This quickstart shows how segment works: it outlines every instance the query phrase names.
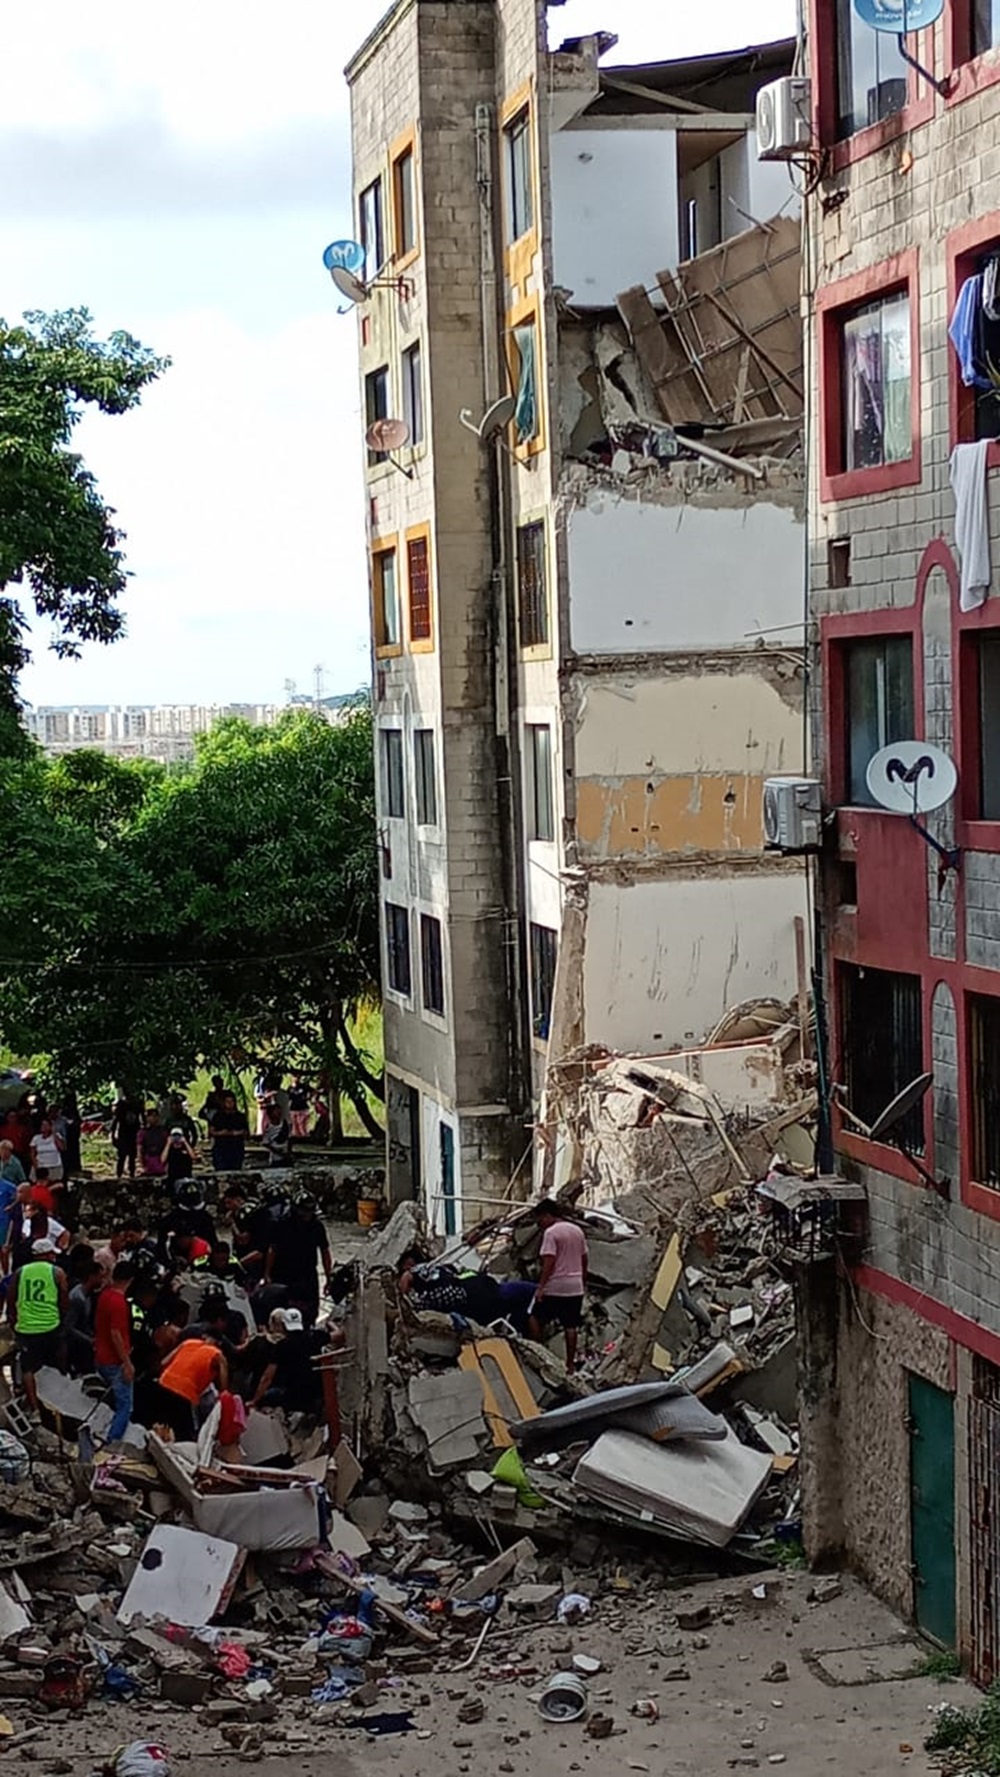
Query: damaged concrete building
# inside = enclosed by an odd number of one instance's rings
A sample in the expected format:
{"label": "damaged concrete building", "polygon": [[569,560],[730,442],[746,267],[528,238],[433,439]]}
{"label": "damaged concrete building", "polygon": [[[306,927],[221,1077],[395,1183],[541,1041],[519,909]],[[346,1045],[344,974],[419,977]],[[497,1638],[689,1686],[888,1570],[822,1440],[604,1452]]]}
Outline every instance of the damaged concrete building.
{"label": "damaged concrete building", "polygon": [[512,1172],[527,1186],[550,1070],[579,1045],[657,1054],[700,1043],[732,1004],[759,995],[788,1001],[796,985],[796,922],[806,914],[802,864],[762,850],[763,779],[803,769],[803,399],[797,201],[785,169],[759,161],[753,128],[757,89],[791,69],[792,43],[636,67],[604,66],[616,40],[605,33],[548,46],[559,12],[543,0],[398,0],[350,63],[357,236],[366,261],[353,293],[359,312],[379,780],[390,1196],[417,1196],[438,1232],[458,1232],[506,1195]]}

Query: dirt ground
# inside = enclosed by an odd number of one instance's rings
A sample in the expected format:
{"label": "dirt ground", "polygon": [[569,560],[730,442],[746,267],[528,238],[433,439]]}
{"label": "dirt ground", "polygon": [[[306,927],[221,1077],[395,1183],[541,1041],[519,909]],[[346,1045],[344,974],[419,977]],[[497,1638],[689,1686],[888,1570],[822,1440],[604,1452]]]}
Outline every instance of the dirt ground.
{"label": "dirt ground", "polygon": [[[840,1596],[822,1604],[809,1604],[810,1575],[793,1573],[709,1581],[685,1590],[647,1588],[595,1598],[592,1617],[570,1630],[553,1623],[493,1627],[475,1666],[462,1674],[429,1659],[428,1669],[385,1679],[372,1712],[411,1710],[414,1731],[375,1740],[365,1734],[357,1708],[290,1699],[280,1703],[276,1721],[252,1730],[254,1742],[242,1756],[227,1745],[209,1716],[160,1703],[92,1704],[81,1719],[46,1718],[44,1734],[11,1755],[62,1777],[83,1777],[125,1740],[149,1737],[167,1746],[177,1777],[238,1777],[252,1760],[263,1777],[284,1777],[292,1765],[298,1777],[366,1777],[383,1770],[404,1777],[495,1777],[562,1777],[563,1772],[648,1772],[663,1777],[720,1777],[729,1770],[781,1768],[798,1777],[834,1769],[871,1777],[934,1771],[922,1744],[936,1706],[973,1695],[963,1683],[900,1675],[921,1662],[929,1651],[849,1577]],[[589,1710],[613,1717],[612,1735],[600,1741],[589,1737],[584,1722],[550,1725],[541,1719],[536,1701],[548,1675],[569,1664],[573,1653],[599,1657],[603,1670],[589,1681]],[[709,1605],[712,1621],[700,1631],[680,1631],[675,1613]],[[657,1722],[631,1715],[633,1702],[649,1698],[660,1708]],[[470,1725],[459,1718],[463,1707],[482,1700],[483,1719]],[[5,1704],[17,1730],[32,1725],[20,1705]]]}

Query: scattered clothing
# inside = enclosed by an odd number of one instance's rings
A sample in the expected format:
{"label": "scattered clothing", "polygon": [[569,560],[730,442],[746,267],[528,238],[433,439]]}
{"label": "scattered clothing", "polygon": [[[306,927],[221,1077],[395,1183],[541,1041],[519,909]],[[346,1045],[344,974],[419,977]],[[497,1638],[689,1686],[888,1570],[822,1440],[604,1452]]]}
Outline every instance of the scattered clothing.
{"label": "scattered clothing", "polygon": [[955,497],[955,540],[960,559],[960,608],[965,612],[983,605],[989,591],[991,576],[987,479],[987,460],[989,439],[955,445],[950,461],[950,478]]}

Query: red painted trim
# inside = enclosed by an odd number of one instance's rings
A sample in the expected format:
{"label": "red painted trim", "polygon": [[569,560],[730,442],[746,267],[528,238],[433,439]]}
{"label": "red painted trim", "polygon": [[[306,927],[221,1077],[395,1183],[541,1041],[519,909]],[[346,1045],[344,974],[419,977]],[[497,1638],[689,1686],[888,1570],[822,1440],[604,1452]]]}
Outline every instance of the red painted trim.
{"label": "red painted trim", "polygon": [[[838,808],[845,807],[847,765],[845,739],[846,692],[842,645],[853,640],[892,634],[911,634],[913,656],[914,706],[916,730],[914,738],[923,738],[924,689],[923,650],[920,642],[920,609],[917,603],[911,606],[887,608],[826,616],[820,619],[820,640],[823,680],[826,690],[823,711],[825,768],[824,778],[829,804]],[[859,811],[861,820],[898,818],[865,808]],[[922,586],[917,597],[922,598]]]}
{"label": "red painted trim", "polygon": [[[829,149],[831,172],[837,172],[892,142],[905,133],[926,123],[933,117],[935,96],[932,88],[911,70],[908,83],[908,100],[902,112],[843,139],[837,138],[837,68],[836,21],[832,0],[809,0],[810,65],[814,73],[813,130],[816,143]],[[918,33],[917,57],[927,67],[934,55],[932,30]]]}
{"label": "red painted trim", "polygon": [[1000,51],[992,50],[972,59],[969,53],[971,42],[971,0],[949,0],[944,21],[944,55],[945,73],[951,84],[946,99],[948,105],[960,104],[1000,81]]}
{"label": "red painted trim", "polygon": [[892,1303],[903,1306],[923,1320],[940,1328],[957,1344],[983,1357],[994,1364],[1000,1364],[1000,1337],[958,1313],[906,1282],[871,1266],[861,1265],[850,1273],[855,1286]]}
{"label": "red painted trim", "polygon": [[[1000,243],[1000,210],[993,210],[949,231],[945,240],[947,284],[947,315],[950,322],[961,284],[972,271],[975,258],[993,241]],[[974,438],[975,392],[962,384],[957,354],[948,340],[948,405],[950,446]],[[987,455],[990,468],[1000,466],[1000,444],[992,444]],[[1000,62],[998,62],[996,79],[1000,79]]]}
{"label": "red painted trim", "polygon": [[[820,288],[815,301],[819,355],[820,421],[820,498],[824,503],[880,494],[901,487],[919,484],[922,476],[920,394],[921,375],[919,273],[919,250],[909,249],[888,260]],[[849,471],[843,469],[844,454],[842,364],[842,328],[845,312],[898,290],[905,290],[909,300],[911,365],[911,455],[901,462]]]}
{"label": "red painted trim", "polygon": [[[850,1158],[879,1171],[892,1175],[908,1185],[926,1188],[919,1175],[898,1149],[869,1140],[843,1127],[835,1135],[836,1149]],[[925,1110],[925,1153],[920,1157],[927,1169],[933,1171],[933,1159],[931,1151],[933,1140],[932,1121]],[[922,992],[922,1021],[925,1027],[929,1023],[926,994]],[[924,1048],[926,1057],[928,1030],[924,1028]]]}

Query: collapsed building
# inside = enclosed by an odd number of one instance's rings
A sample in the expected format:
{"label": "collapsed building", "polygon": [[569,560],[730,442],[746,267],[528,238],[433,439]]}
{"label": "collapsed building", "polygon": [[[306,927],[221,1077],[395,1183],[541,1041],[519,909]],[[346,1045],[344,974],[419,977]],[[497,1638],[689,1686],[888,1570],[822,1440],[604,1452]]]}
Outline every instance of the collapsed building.
{"label": "collapsed building", "polygon": [[490,1213],[514,1174],[527,1186],[547,1076],[581,1046],[656,1054],[701,1044],[730,1007],[756,994],[787,1000],[796,989],[796,924],[807,912],[802,864],[763,852],[761,809],[764,778],[803,767],[803,397],[797,199],[784,169],[758,160],[753,115],[757,89],[792,66],[791,42],[641,67],[608,66],[615,39],[604,32],[547,46],[556,11],[543,0],[399,0],[350,62],[357,267],[348,289],[359,315],[377,742],[390,1196],[422,1201],[432,1228],[449,1237]]}

